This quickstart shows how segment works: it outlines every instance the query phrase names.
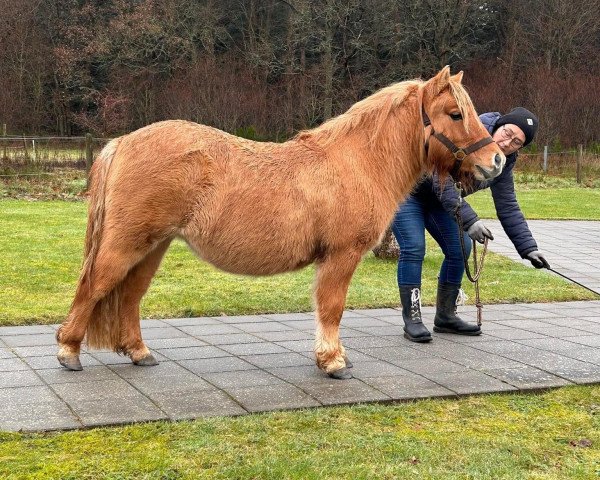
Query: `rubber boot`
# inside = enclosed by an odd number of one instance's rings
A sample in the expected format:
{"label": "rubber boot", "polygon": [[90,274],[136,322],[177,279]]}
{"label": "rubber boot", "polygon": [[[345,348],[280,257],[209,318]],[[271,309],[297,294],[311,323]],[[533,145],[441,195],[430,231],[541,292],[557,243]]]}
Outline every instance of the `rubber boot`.
{"label": "rubber boot", "polygon": [[404,337],[414,342],[429,342],[432,338],[429,331],[422,322],[421,311],[421,303],[420,286],[399,286],[402,309],[402,314],[405,325],[404,328]]}
{"label": "rubber boot", "polygon": [[477,325],[466,322],[457,316],[457,300],[460,289],[460,285],[438,282],[437,303],[437,308],[434,320],[434,332],[443,333],[448,333],[473,336],[481,334],[481,328]]}

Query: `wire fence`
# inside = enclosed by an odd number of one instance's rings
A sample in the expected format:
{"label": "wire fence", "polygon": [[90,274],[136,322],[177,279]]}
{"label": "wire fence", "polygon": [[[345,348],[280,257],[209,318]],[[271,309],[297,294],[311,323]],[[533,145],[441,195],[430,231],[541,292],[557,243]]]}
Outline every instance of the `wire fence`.
{"label": "wire fence", "polygon": [[[85,136],[73,137],[10,136],[0,137],[0,177],[21,177],[59,174],[66,169],[84,171],[89,170],[94,159],[110,139],[93,137],[89,134]],[[521,153],[515,169],[519,172],[558,176],[575,180],[580,183],[600,180],[600,154],[583,150],[582,148],[549,153],[546,147],[543,153]]]}
{"label": "wire fence", "polygon": [[596,180],[600,179],[600,154],[583,150],[583,148],[556,152],[534,153],[535,154],[523,153],[520,154],[514,170],[521,172],[534,173],[540,173],[551,176],[557,176],[569,178],[573,178],[579,183]]}
{"label": "wire fence", "polygon": [[0,176],[5,177],[50,175],[67,169],[84,171],[90,168],[93,160],[104,146],[110,139],[92,137],[91,135],[77,137],[39,137],[33,136],[7,137],[0,137]]}

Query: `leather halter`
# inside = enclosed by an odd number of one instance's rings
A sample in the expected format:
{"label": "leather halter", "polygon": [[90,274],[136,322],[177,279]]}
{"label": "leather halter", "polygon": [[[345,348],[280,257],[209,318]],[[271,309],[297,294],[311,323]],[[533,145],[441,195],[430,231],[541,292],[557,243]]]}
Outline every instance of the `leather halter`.
{"label": "leather halter", "polygon": [[[455,159],[455,163],[449,173],[455,179],[456,179],[464,159],[470,154],[480,149],[489,144],[494,142],[491,136],[489,136],[478,141],[467,147],[463,148],[458,147],[447,137],[443,134],[435,131],[428,116],[423,107],[422,112],[423,122],[425,127],[432,126],[432,131],[431,135],[437,139],[451,151]],[[428,141],[426,141],[425,148],[426,152],[428,152]]]}

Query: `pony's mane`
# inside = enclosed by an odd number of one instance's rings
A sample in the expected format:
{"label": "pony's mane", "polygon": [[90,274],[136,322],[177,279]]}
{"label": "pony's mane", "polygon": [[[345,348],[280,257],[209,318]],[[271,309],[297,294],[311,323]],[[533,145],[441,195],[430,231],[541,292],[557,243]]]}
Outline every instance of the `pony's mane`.
{"label": "pony's mane", "polygon": [[311,140],[323,146],[329,145],[346,136],[352,131],[358,129],[369,132],[370,140],[375,138],[386,120],[392,109],[402,104],[403,102],[415,88],[425,82],[418,80],[412,80],[393,84],[383,88],[351,106],[349,110],[339,116],[331,118],[321,125],[312,129],[300,131],[294,138],[298,140]]}
{"label": "pony's mane", "polygon": [[[331,118],[321,125],[312,129],[300,131],[293,139],[298,140],[311,140],[322,146],[327,146],[348,135],[351,131],[359,129],[369,133],[369,140],[374,141],[393,108],[401,105],[409,95],[425,82],[421,80],[410,80],[393,84],[383,88],[351,106],[349,110],[336,117]],[[472,101],[462,84],[450,78],[449,84],[450,92],[453,96],[461,113],[466,131],[468,132],[469,111],[474,108]]]}

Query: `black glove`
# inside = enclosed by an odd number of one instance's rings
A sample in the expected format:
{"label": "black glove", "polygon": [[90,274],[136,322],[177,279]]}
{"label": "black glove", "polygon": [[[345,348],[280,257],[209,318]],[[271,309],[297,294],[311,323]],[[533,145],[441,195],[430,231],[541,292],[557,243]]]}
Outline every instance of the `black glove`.
{"label": "black glove", "polygon": [[526,257],[531,262],[534,267],[538,269],[545,268],[550,269],[550,266],[543,254],[540,251],[536,250],[527,254]]}
{"label": "black glove", "polygon": [[481,220],[478,220],[468,228],[467,233],[471,239],[478,241],[480,243],[484,243],[485,237],[489,238],[490,240],[494,239],[492,234],[490,230],[485,226]]}

